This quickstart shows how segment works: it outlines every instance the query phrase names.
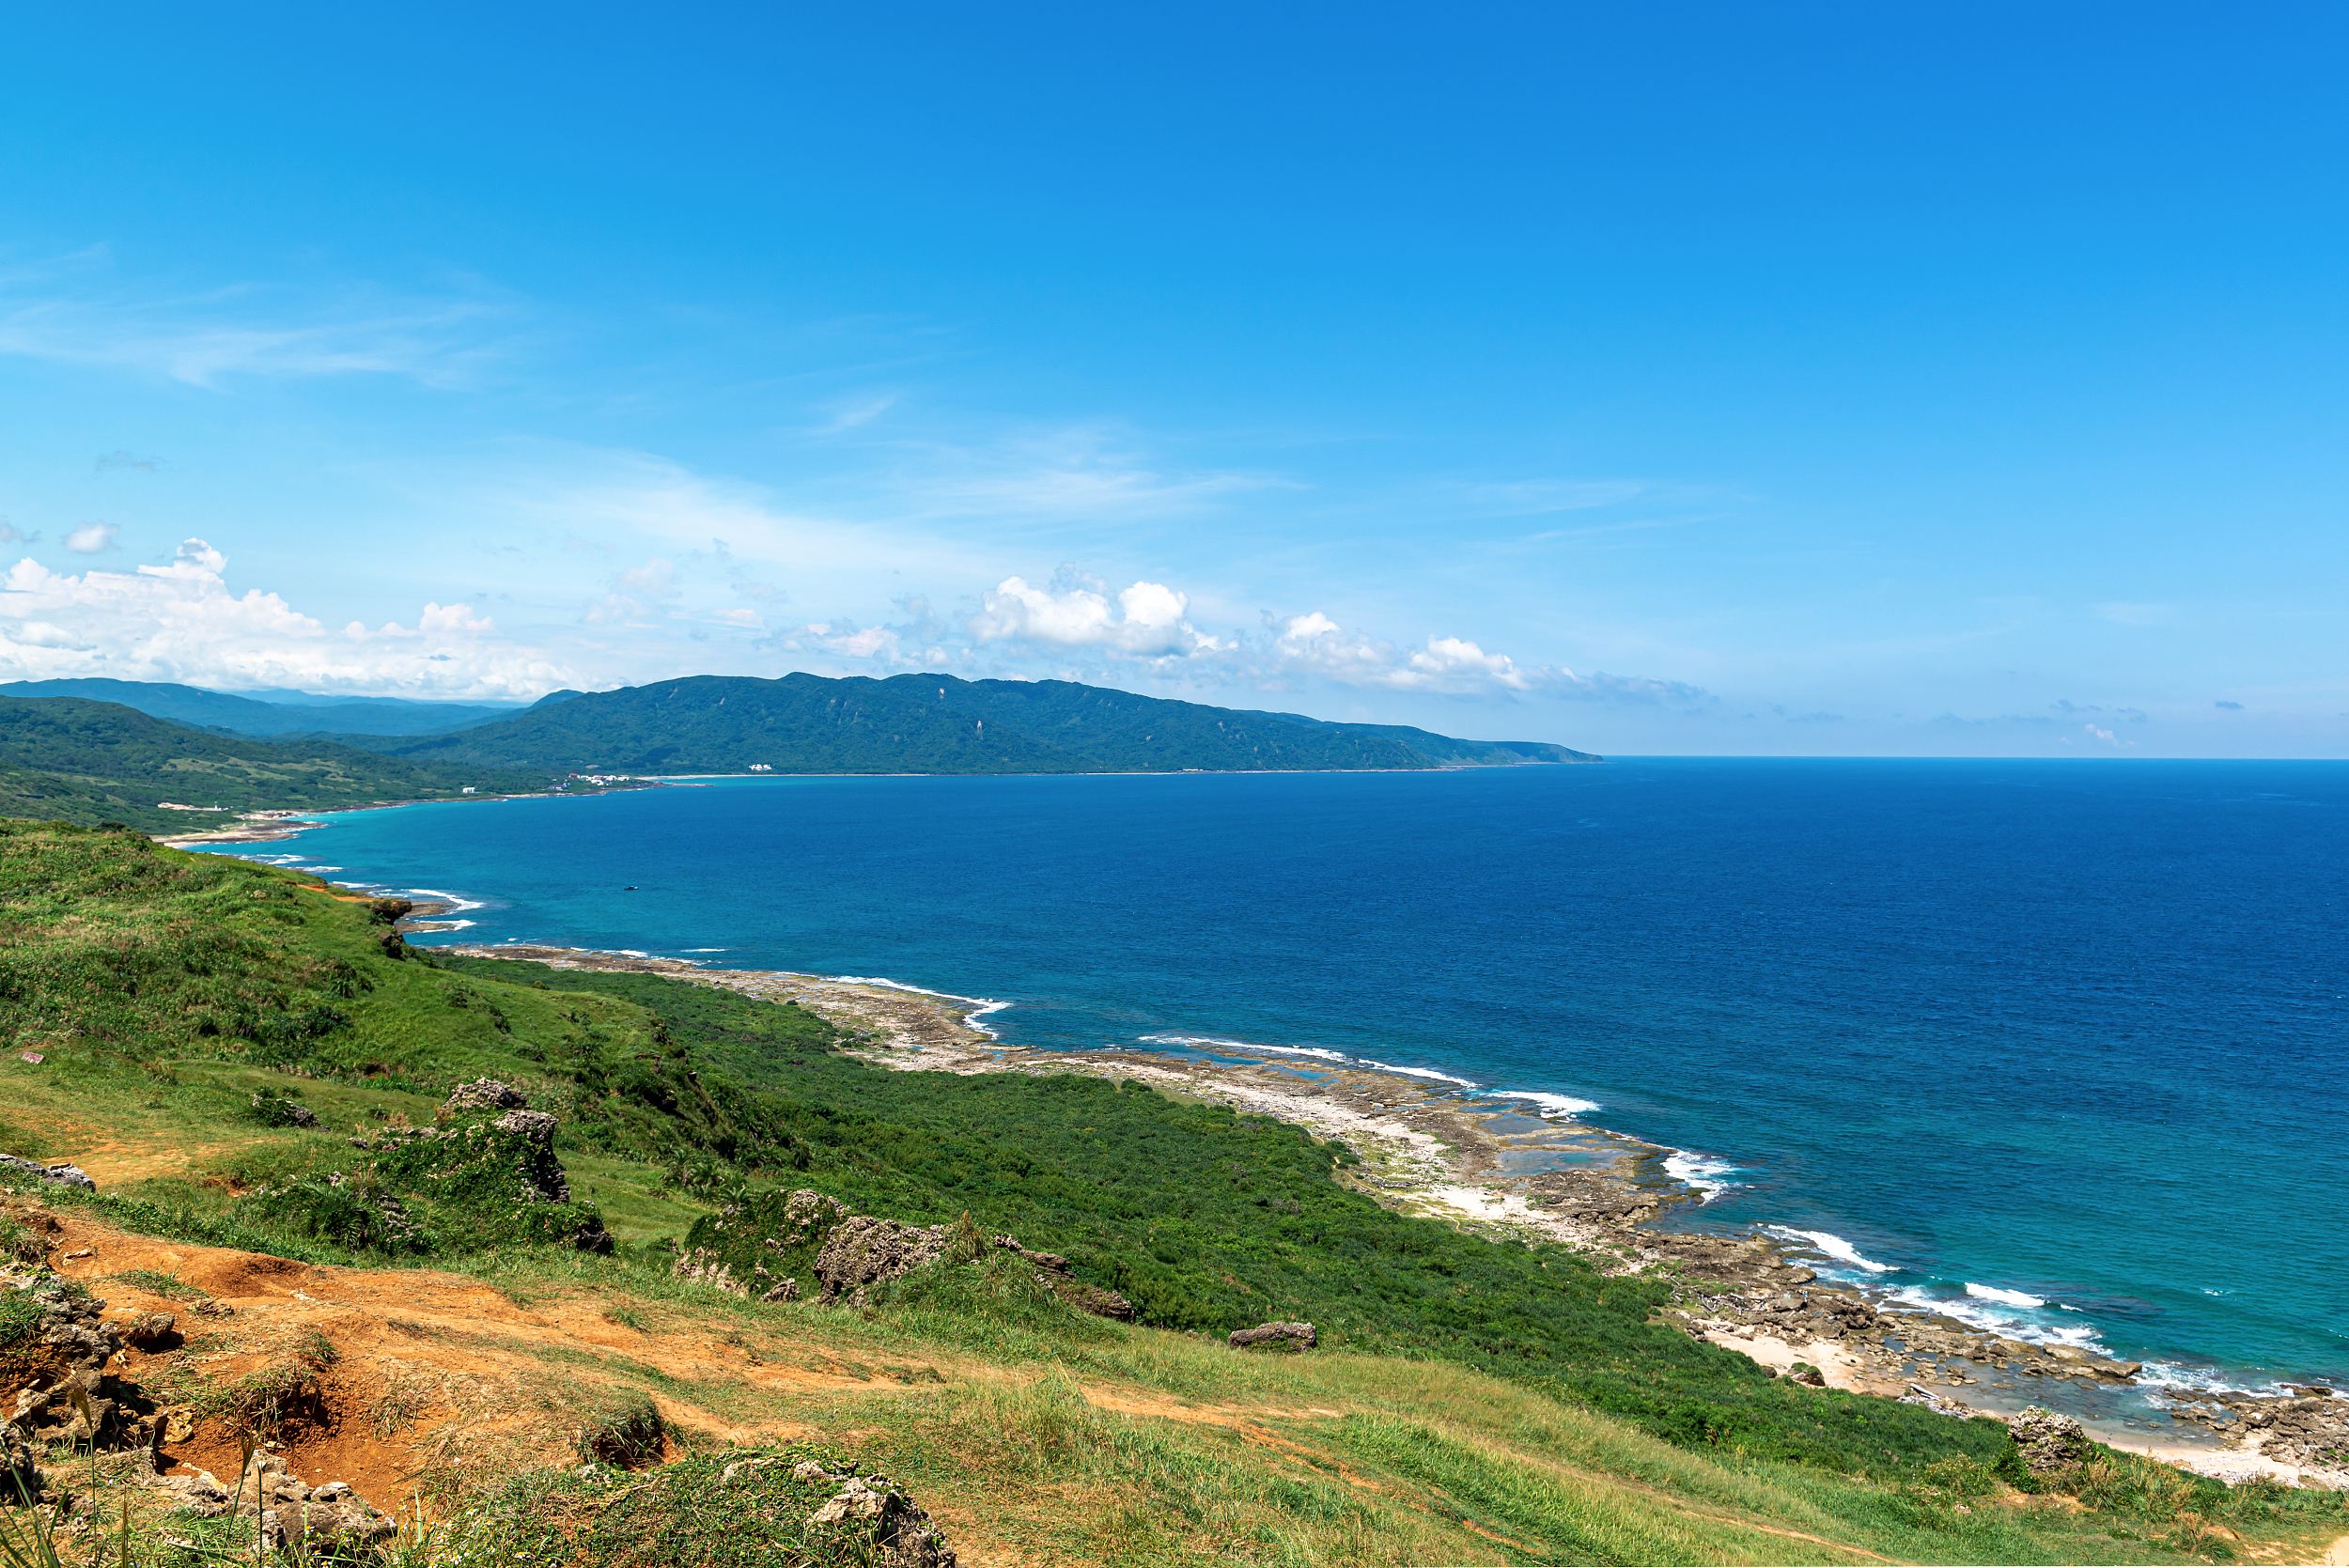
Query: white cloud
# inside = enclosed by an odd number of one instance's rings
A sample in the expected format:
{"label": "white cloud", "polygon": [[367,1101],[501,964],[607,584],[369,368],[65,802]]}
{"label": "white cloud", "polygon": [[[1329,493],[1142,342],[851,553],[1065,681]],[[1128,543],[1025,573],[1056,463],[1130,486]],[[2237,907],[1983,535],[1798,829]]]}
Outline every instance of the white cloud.
{"label": "white cloud", "polygon": [[68,551],[80,554],[98,554],[114,548],[118,531],[115,525],[101,521],[91,521],[76,526],[66,534],[63,542]]}
{"label": "white cloud", "polygon": [[508,308],[480,293],[423,298],[349,290],[329,298],[301,299],[288,290],[242,286],[191,295],[160,288],[140,291],[109,280],[101,249],[21,271],[1,282],[18,285],[10,298],[0,299],[0,352],[55,365],[111,370],[213,389],[235,379],[384,375],[438,386],[468,383],[501,350],[484,333]]}
{"label": "white cloud", "polygon": [[571,682],[570,672],[533,649],[485,641],[493,624],[464,604],[424,606],[412,629],[393,622],[373,632],[358,622],[334,632],[273,593],[228,588],[224,554],[201,538],[189,538],[167,565],[142,565],[130,571],[57,572],[23,558],[0,579],[0,673],[13,679],[100,675],[124,679],[181,681],[222,688],[290,687],[330,691],[393,692],[423,696],[533,696]]}
{"label": "white cloud", "polygon": [[929,469],[902,487],[915,515],[1006,517],[1023,520],[1099,520],[1174,516],[1192,512],[1227,494],[1272,489],[1299,489],[1294,481],[1229,470],[1175,471],[1135,451],[1132,443],[1097,426],[1076,426],[1015,435],[980,446],[935,444],[926,448]]}
{"label": "white cloud", "polygon": [[1188,620],[1189,597],[1162,583],[1137,581],[1112,598],[1100,585],[1081,582],[1059,588],[1034,586],[1019,576],[1010,576],[983,597],[981,612],[971,620],[971,633],[981,643],[1015,641],[1063,648],[1097,649],[1144,659],[1170,659],[1217,651],[1227,644],[1196,629]]}
{"label": "white cloud", "polygon": [[[1451,637],[1430,637],[1423,649],[1412,651],[1405,667],[1395,673],[1393,684],[1407,688],[1423,685],[1435,690],[1455,690],[1462,682],[1470,686],[1487,684],[1514,691],[1525,691],[1534,682],[1506,655],[1486,653],[1475,642]],[[1573,673],[1562,670],[1553,673],[1570,679]]]}
{"label": "white cloud", "polygon": [[852,623],[814,623],[802,628],[793,645],[817,647],[834,654],[855,659],[896,658],[900,650],[899,637],[894,629],[879,626],[859,628]]}
{"label": "white cloud", "polygon": [[493,621],[476,613],[471,607],[461,603],[446,606],[428,601],[419,616],[418,634],[426,636],[485,635],[494,630]]}
{"label": "white cloud", "polygon": [[1431,635],[1420,648],[1408,648],[1349,633],[1325,613],[1314,611],[1277,621],[1270,649],[1274,668],[1312,674],[1341,684],[1394,691],[1467,696],[1536,692],[1636,703],[1701,704],[1711,700],[1709,693],[1683,683],[1600,674],[1585,676],[1565,666],[1521,665],[1507,655],[1488,652],[1475,641],[1454,636]]}
{"label": "white cloud", "polygon": [[1559,679],[1573,681],[1572,671],[1524,671],[1505,655],[1488,654],[1475,642],[1454,637],[1431,636],[1422,648],[1406,650],[1386,643],[1348,634],[1334,620],[1317,610],[1283,620],[1273,644],[1276,659],[1342,683],[1394,690],[1464,694],[1498,691],[1520,691]]}

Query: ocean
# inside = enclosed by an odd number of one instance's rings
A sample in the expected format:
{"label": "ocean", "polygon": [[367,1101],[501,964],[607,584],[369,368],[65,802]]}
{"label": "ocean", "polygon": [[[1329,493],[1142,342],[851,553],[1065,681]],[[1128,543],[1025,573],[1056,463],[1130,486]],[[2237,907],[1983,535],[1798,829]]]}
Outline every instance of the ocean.
{"label": "ocean", "polygon": [[1681,1149],[1672,1168],[1710,1193],[1698,1223],[1778,1226],[1828,1273],[2026,1337],[2102,1346],[2176,1386],[2349,1374],[2349,767],[2326,763],[1673,760],[1434,773],[726,780],[626,794],[420,806],[338,815],[301,839],[245,851],[353,883],[450,895],[470,925],[449,940],[550,942],[895,981],[1005,1005],[985,1020],[1012,1042],[1067,1048],[1213,1041],[1340,1055],[1457,1080]]}

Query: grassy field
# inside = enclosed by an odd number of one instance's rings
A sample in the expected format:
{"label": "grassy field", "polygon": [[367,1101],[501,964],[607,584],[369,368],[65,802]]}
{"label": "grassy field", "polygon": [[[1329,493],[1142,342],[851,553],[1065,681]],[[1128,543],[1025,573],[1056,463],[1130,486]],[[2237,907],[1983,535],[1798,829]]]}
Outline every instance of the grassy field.
{"label": "grassy field", "polygon": [[[1654,1320],[1662,1286],[1601,1276],[1566,1252],[1489,1240],[1386,1211],[1333,1179],[1346,1154],[1284,1126],[1086,1077],[951,1077],[875,1067],[809,1013],[674,981],[433,957],[406,948],[367,906],[289,874],[162,849],[132,834],[0,823],[0,1150],[82,1162],[101,1196],[42,1195],[87,1256],[68,1267],[119,1309],[210,1295],[236,1307],[151,1374],[214,1416],[193,1441],[226,1443],[251,1378],[279,1376],[333,1413],[292,1435],[295,1456],[423,1499],[439,1533],[409,1554],[450,1556],[472,1509],[600,1510],[559,1481],[584,1394],[654,1401],[677,1458],[817,1440],[906,1483],[970,1561],[2134,1561],[2253,1558],[2301,1551],[2349,1528],[2340,1498],[2198,1482],[2149,1462],[2105,1453],[2059,1486],[2026,1484],[1999,1426],[1791,1384]],[[972,1221],[1068,1257],[1081,1280],[1128,1296],[1142,1321],[1119,1324],[1072,1311],[1007,1254],[915,1273],[863,1308],[756,1302],[670,1276],[676,1244],[726,1243],[711,1214],[765,1215],[779,1194],[802,1186],[905,1222]],[[488,1075],[513,1082],[562,1121],[555,1143],[571,1188],[558,1226],[509,1190],[515,1152],[483,1130],[461,1164],[399,1151],[397,1128],[428,1125],[453,1083]],[[686,1544],[724,1513],[685,1470],[629,1505]],[[1242,1357],[1221,1343],[1229,1328],[1286,1316],[1315,1322],[1325,1348],[1307,1357]],[[613,1239],[609,1255],[561,1244],[589,1221]],[[338,1348],[305,1374],[304,1332]],[[580,1560],[628,1560],[590,1543]]]}

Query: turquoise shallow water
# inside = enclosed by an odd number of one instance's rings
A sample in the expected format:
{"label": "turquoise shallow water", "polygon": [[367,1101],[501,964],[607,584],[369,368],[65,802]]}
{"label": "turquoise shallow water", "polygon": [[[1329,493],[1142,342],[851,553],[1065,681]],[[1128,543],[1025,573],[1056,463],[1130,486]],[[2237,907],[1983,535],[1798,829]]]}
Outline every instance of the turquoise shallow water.
{"label": "turquoise shallow water", "polygon": [[2186,1383],[2349,1373],[2349,764],[1672,761],[1434,774],[743,781],[593,798],[471,803],[353,814],[266,854],[356,882],[461,895],[469,939],[545,941],[870,976],[1010,1002],[988,1020],[1013,1041],[1067,1048],[1200,1038],[1344,1054],[1523,1094],[1688,1152],[1676,1168],[1715,1187],[1704,1219],[1799,1231],[1830,1272],[2038,1337],[2100,1343]]}

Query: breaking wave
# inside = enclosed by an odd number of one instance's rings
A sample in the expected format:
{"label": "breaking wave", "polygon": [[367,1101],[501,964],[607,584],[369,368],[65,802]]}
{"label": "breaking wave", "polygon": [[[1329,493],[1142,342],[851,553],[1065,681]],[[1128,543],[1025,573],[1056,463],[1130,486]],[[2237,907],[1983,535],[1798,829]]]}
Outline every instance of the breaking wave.
{"label": "breaking wave", "polygon": [[1709,1203],[1721,1192],[1744,1185],[1728,1179],[1739,1168],[1727,1160],[1692,1151],[1676,1150],[1664,1160],[1663,1167],[1667,1174],[1700,1193],[1700,1203]]}
{"label": "breaking wave", "polygon": [[1493,1092],[1496,1098],[1525,1102],[1535,1106],[1538,1114],[1547,1119],[1570,1119],[1578,1115],[1602,1109],[1596,1102],[1567,1094],[1543,1092],[1503,1090]]}
{"label": "breaking wave", "polygon": [[1885,1274],[1892,1271],[1893,1265],[1879,1263],[1866,1257],[1849,1241],[1832,1233],[1797,1229],[1792,1227],[1770,1225],[1764,1228],[1767,1233],[1810,1248],[1830,1259],[1873,1274]]}

